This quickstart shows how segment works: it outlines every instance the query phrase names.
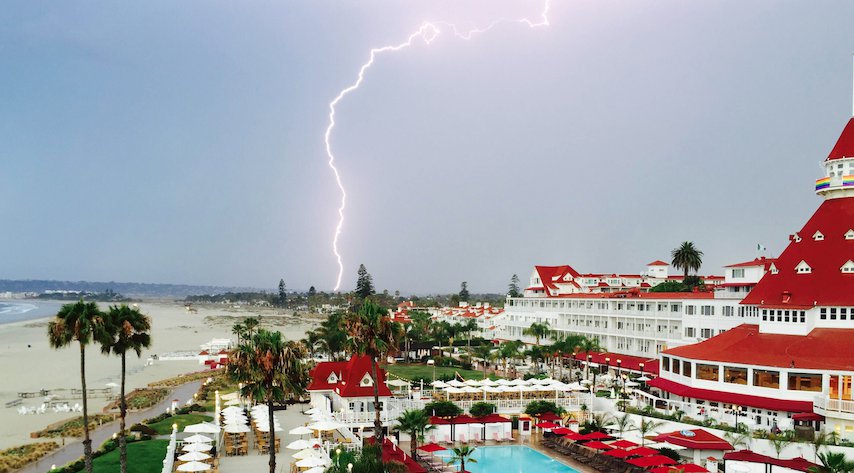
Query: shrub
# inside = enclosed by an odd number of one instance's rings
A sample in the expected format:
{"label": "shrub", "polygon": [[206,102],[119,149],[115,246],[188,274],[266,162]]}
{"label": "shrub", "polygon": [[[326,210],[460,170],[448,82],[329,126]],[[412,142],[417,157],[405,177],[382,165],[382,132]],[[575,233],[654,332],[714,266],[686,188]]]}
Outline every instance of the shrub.
{"label": "shrub", "polygon": [[554,402],[541,400],[537,400],[529,402],[525,409],[525,413],[531,416],[535,416],[549,412],[560,414],[564,412],[564,409],[556,405]]}
{"label": "shrub", "polygon": [[659,454],[667,457],[673,460],[678,462],[682,461],[678,452],[671,448],[666,447],[658,448]]}
{"label": "shrub", "polygon": [[428,415],[434,415],[438,417],[453,417],[462,414],[462,409],[454,403],[450,401],[434,401],[425,405],[424,410]]}
{"label": "shrub", "polygon": [[155,430],[143,424],[134,424],[129,430],[132,432],[138,432],[143,435],[156,435],[157,433]]}
{"label": "shrub", "polygon": [[475,402],[469,410],[470,416],[478,417],[490,414],[494,412],[496,408],[495,404],[490,403],[486,402]]}

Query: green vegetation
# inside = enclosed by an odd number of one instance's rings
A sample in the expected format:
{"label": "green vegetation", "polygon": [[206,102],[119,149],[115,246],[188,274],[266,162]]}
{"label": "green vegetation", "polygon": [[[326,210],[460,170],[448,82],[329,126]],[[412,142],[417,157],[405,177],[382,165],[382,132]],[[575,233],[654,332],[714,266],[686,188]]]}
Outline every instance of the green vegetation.
{"label": "green vegetation", "polygon": [[209,422],[213,420],[213,417],[199,414],[185,414],[168,417],[155,423],[148,424],[148,427],[156,431],[160,435],[167,435],[172,433],[172,424],[178,424],[178,431],[182,431],[185,426],[204,422]]}
{"label": "green vegetation", "polygon": [[[58,425],[51,426],[33,434],[36,437],[47,437],[51,438],[64,437],[78,437],[82,436],[84,431],[83,426],[83,416],[72,419]],[[116,416],[99,414],[88,416],[89,423],[88,424],[90,430],[91,430],[105,423],[112,422]]]}
{"label": "green vegetation", "polygon": [[496,405],[492,403],[486,402],[475,402],[470,408],[468,413],[472,416],[477,417],[484,416],[496,412]]}
{"label": "green vegetation", "polygon": [[539,400],[532,401],[526,406],[525,413],[532,416],[535,416],[546,413],[562,414],[565,410],[561,407],[557,406],[554,402]]}
{"label": "green vegetation", "polygon": [[462,414],[462,409],[453,402],[449,401],[433,401],[425,405],[424,410],[425,413],[430,416],[445,417],[453,417]]}
{"label": "green vegetation", "polygon": [[[164,439],[151,440],[136,442],[132,442],[127,445],[127,453],[129,460],[127,467],[128,473],[157,473],[162,469],[168,441]],[[119,471],[119,451],[116,449],[95,459],[93,463],[93,473],[114,473]]]}
{"label": "green vegetation", "polygon": [[[433,378],[434,368],[428,365],[418,364],[404,365],[406,364],[396,364],[392,365],[387,365],[385,368],[389,373],[406,380],[413,380],[411,381],[423,380],[427,383],[431,382]],[[484,378],[483,373],[475,370],[470,370],[453,367],[435,367],[436,379],[453,379],[457,373],[465,379],[474,379],[479,380]]]}
{"label": "green vegetation", "polygon": [[684,278],[687,279],[690,271],[698,271],[702,265],[703,252],[696,248],[693,242],[684,241],[678,248],[672,250],[671,254],[672,258],[672,265],[677,269],[683,269]]}
{"label": "green vegetation", "polygon": [[7,449],[0,452],[0,473],[9,473],[41,458],[59,447],[58,443],[52,442],[44,442],[28,444]]}
{"label": "green vegetation", "polygon": [[453,463],[460,462],[460,467],[459,471],[464,472],[466,471],[465,466],[465,462],[467,461],[471,463],[477,463],[477,459],[471,458],[477,448],[466,445],[458,448],[453,448],[452,450],[453,456],[450,458],[449,463]]}
{"label": "green vegetation", "polygon": [[658,284],[650,289],[650,292],[660,293],[681,292],[691,292],[692,288],[679,281],[667,281],[662,283]]}
{"label": "green vegetation", "polygon": [[398,429],[409,434],[410,438],[410,456],[416,459],[416,449],[419,441],[423,440],[425,431],[434,429],[436,427],[429,423],[429,415],[423,410],[406,410],[396,420]]}

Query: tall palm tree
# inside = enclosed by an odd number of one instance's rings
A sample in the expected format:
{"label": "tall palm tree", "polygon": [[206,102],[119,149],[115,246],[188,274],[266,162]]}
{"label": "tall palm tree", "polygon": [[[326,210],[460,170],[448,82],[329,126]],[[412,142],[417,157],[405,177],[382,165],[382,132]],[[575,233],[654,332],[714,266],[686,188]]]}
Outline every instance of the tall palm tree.
{"label": "tall palm tree", "polygon": [[498,351],[498,356],[502,359],[504,375],[507,376],[507,370],[508,359],[512,359],[518,356],[519,351],[518,351],[522,343],[518,341],[508,341],[500,345]]}
{"label": "tall palm tree", "polygon": [[703,252],[696,248],[692,242],[685,241],[677,248],[671,251],[672,260],[672,264],[675,268],[683,270],[684,277],[687,278],[690,270],[696,271],[699,270],[702,265],[702,260]]}
{"label": "tall palm tree", "polygon": [[813,448],[816,461],[818,461],[818,455],[822,447],[827,448],[827,445],[835,443],[831,437],[826,431],[822,430],[815,435],[812,441]]}
{"label": "tall palm tree", "polygon": [[371,362],[371,376],[373,381],[375,418],[374,423],[374,435],[377,445],[382,445],[383,438],[380,403],[379,398],[379,385],[385,381],[378,376],[378,361],[396,352],[403,331],[399,324],[391,320],[386,309],[382,308],[368,298],[361,307],[358,312],[347,314],[345,321],[346,332],[351,336],[347,339],[347,344],[353,354],[370,356]]}
{"label": "tall palm tree", "polygon": [[[597,338],[584,337],[581,341],[578,347],[580,350],[580,352],[585,354],[585,361],[587,356],[592,352],[599,352],[603,350]],[[589,368],[589,363],[585,363],[585,378],[588,378]]]}
{"label": "tall palm tree", "polygon": [[119,306],[111,306],[106,316],[110,333],[110,343],[106,343],[101,346],[102,353],[107,354],[112,353],[120,356],[121,364],[120,399],[119,403],[120,413],[119,450],[120,469],[121,473],[127,473],[127,461],[126,422],[127,406],[125,394],[126,376],[126,356],[128,351],[133,351],[140,357],[143,349],[151,346],[151,338],[150,333],[151,327],[150,318],[141,313],[137,307],[132,308],[125,304]]}
{"label": "tall palm tree", "polygon": [[286,341],[280,332],[271,332],[261,328],[245,343],[240,345],[231,353],[227,369],[232,379],[243,384],[241,396],[266,403],[268,408],[269,432],[269,465],[270,473],[276,473],[276,464],[274,402],[304,395],[309,381],[307,366],[302,362],[308,351],[303,345],[293,341]]}
{"label": "tall palm tree", "polygon": [[48,336],[50,346],[55,349],[63,348],[76,341],[79,345],[80,357],[80,368],[82,395],[83,421],[84,438],[83,443],[85,468],[87,473],[92,473],[92,453],[88,414],[87,391],[85,372],[85,347],[91,343],[109,343],[109,332],[104,315],[99,309],[95,302],[85,302],[81,299],[78,303],[63,305],[53,320],[48,325]]}
{"label": "tall palm tree", "polygon": [[252,338],[253,335],[256,329],[260,324],[261,320],[257,317],[247,317],[244,321],[244,326],[246,330],[247,334],[247,338]]}
{"label": "tall palm tree", "polygon": [[624,415],[615,417],[615,421],[614,424],[619,432],[621,437],[623,436],[624,432],[636,429],[636,427],[634,423],[629,414],[622,414]]}
{"label": "tall palm tree", "polygon": [[232,333],[237,337],[237,341],[238,345],[242,343],[244,338],[246,334],[246,328],[244,324],[240,322],[235,322],[232,327]]}
{"label": "tall palm tree", "polygon": [[405,410],[396,420],[398,424],[398,429],[407,432],[410,436],[410,456],[416,459],[416,450],[419,441],[422,440],[426,431],[436,428],[429,423],[429,415],[422,409]]}
{"label": "tall palm tree", "polygon": [[768,439],[776,453],[776,457],[779,459],[782,452],[789,444],[791,444],[794,438],[794,431],[788,430],[787,431],[783,431],[778,434],[777,433],[773,433],[769,435]]}
{"label": "tall palm tree", "polygon": [[477,463],[476,459],[472,458],[472,456],[476,450],[476,447],[472,447],[467,445],[465,445],[458,448],[453,448],[452,451],[453,455],[450,459],[448,463],[454,463],[458,461],[460,462],[460,472],[466,472],[465,467],[465,462],[468,461],[471,463]]}
{"label": "tall palm tree", "polygon": [[536,345],[540,345],[541,338],[547,337],[551,333],[551,329],[549,324],[547,321],[542,323],[536,322],[532,323],[528,328],[526,328],[522,331],[523,335],[533,336],[536,341]]}
{"label": "tall palm tree", "polygon": [[482,365],[483,369],[483,378],[486,379],[487,377],[487,371],[488,365],[490,360],[494,359],[495,355],[492,346],[488,345],[479,345],[474,348],[473,353],[476,357],[481,358],[483,361]]}
{"label": "tall palm tree", "polygon": [[640,432],[641,436],[642,446],[646,445],[645,444],[646,436],[659,428],[663,426],[663,422],[644,419],[642,419],[638,427],[638,431]]}

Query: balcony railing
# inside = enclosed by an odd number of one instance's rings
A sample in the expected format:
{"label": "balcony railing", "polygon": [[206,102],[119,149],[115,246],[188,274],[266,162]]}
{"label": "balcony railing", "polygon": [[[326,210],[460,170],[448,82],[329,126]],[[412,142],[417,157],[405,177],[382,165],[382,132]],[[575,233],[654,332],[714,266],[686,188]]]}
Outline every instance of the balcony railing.
{"label": "balcony railing", "polygon": [[835,399],[825,395],[820,395],[815,397],[814,404],[815,408],[826,412],[828,411],[837,412],[854,415],[854,400],[845,400]]}

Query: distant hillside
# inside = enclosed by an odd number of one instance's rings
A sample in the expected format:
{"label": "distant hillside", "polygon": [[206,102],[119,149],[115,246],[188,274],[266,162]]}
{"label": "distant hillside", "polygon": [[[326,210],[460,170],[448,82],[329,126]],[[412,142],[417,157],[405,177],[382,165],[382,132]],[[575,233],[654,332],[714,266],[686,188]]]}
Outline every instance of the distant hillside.
{"label": "distant hillside", "polygon": [[183,298],[189,295],[210,294],[216,294],[228,292],[258,292],[258,288],[205,286],[174,284],[109,282],[69,281],[39,280],[0,280],[0,292],[24,293],[29,292],[42,293],[46,291],[83,291],[97,293],[112,291],[123,294],[128,297],[143,298]]}

